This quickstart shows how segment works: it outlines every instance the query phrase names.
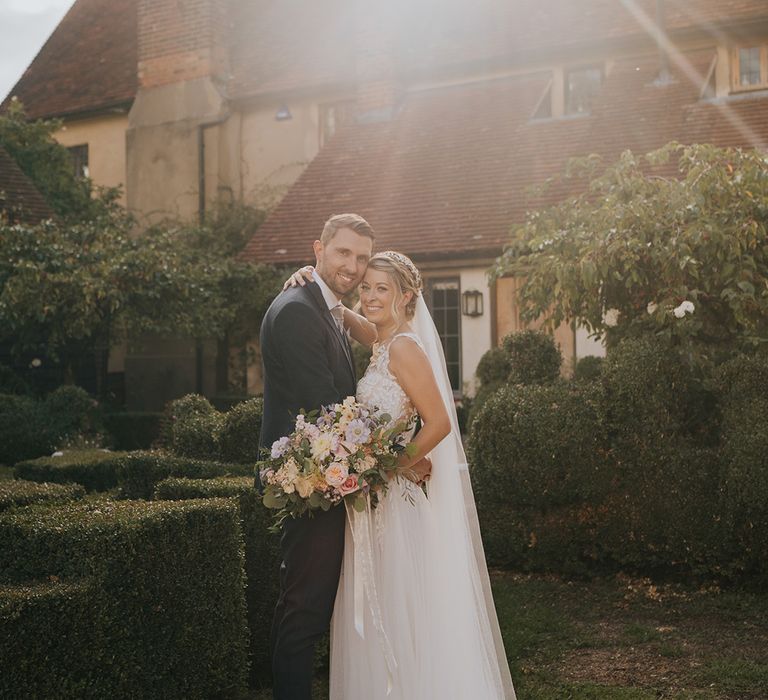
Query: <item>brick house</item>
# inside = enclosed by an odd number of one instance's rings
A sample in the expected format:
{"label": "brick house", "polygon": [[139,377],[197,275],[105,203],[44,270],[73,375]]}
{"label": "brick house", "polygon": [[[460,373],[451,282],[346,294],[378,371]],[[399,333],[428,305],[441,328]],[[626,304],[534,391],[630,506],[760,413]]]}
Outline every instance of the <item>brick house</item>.
{"label": "brick house", "polygon": [[[527,194],[528,187],[558,172],[568,157],[596,153],[611,160],[627,147],[644,153],[671,140],[764,148],[768,139],[768,4],[763,0],[476,0],[392,0],[387,4],[356,0],[250,0],[78,0],[13,90],[34,117],[62,116],[67,126],[57,137],[86,159],[90,174],[99,184],[125,184],[125,204],[149,222],[168,215],[194,217],[216,200],[277,203],[243,254],[252,260],[294,265],[311,261],[311,243],[329,214],[354,210],[369,219],[379,234],[378,246],[395,248],[412,256],[425,272],[427,298],[441,327],[456,391],[470,390],[477,361],[502,335],[521,327],[514,304],[515,279],[503,279],[490,288],[484,273],[501,250],[512,224],[521,221],[527,208],[544,203]],[[160,343],[144,354],[117,349],[110,366],[157,387],[165,367],[182,368],[157,396],[135,397],[134,404],[155,404],[162,396],[196,389],[215,394],[213,347],[194,353],[178,344]],[[567,362],[602,350],[580,328],[562,327],[555,333]],[[248,372],[247,388],[252,394],[261,388],[257,365]],[[481,299],[483,309],[461,307]]]}

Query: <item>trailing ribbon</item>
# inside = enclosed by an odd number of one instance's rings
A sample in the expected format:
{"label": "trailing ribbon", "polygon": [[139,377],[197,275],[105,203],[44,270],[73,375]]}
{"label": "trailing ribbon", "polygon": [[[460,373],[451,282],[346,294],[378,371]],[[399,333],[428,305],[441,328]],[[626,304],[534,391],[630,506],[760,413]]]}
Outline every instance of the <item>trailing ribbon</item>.
{"label": "trailing ribbon", "polygon": [[354,546],[353,586],[354,594],[354,626],[361,638],[365,639],[364,618],[364,601],[366,594],[375,629],[384,658],[387,670],[387,695],[391,694],[397,663],[391,645],[385,631],[375,582],[373,558],[373,546],[370,521],[372,516],[369,502],[366,498],[366,510],[361,512],[356,511],[350,504],[346,504],[347,514],[350,524]]}

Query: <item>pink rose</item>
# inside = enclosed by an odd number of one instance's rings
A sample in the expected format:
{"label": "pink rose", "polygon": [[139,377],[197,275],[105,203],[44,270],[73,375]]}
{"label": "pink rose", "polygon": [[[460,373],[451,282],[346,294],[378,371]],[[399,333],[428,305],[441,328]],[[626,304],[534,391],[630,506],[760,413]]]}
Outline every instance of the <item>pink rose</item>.
{"label": "pink rose", "polygon": [[350,493],[357,492],[360,488],[357,476],[352,475],[352,476],[347,477],[345,481],[338,487],[339,492],[344,496]]}

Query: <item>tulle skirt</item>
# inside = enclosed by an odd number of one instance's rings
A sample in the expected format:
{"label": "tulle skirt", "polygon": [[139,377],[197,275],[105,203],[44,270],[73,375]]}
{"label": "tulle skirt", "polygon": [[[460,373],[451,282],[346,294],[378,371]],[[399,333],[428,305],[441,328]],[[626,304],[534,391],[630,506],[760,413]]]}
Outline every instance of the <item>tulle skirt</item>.
{"label": "tulle skirt", "polygon": [[[470,590],[466,599],[449,600],[442,594],[439,567],[431,566],[435,553],[429,551],[435,525],[430,512],[430,503],[423,491],[409,480],[401,479],[393,484],[375,509],[360,514],[348,509],[343,566],[331,625],[330,700],[499,700],[503,697],[494,678],[475,616],[467,613]],[[370,537],[370,568],[361,567],[361,552],[354,551],[361,543],[361,523],[367,526]],[[364,591],[361,584],[366,575],[373,579]],[[363,636],[359,631],[361,616]]]}

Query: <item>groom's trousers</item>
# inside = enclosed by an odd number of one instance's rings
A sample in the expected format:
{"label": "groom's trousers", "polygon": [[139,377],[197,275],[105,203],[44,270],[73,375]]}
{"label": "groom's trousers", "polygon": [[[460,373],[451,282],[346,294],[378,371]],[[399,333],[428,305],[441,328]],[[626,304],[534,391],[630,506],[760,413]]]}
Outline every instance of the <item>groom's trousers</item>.
{"label": "groom's trousers", "polygon": [[312,517],[288,518],[284,521],[281,543],[280,592],[275,611],[271,635],[273,679],[273,692],[275,700],[310,700],[314,666],[315,644],[328,631],[339,581],[344,549],[345,507],[341,504],[325,512],[321,511]]}

